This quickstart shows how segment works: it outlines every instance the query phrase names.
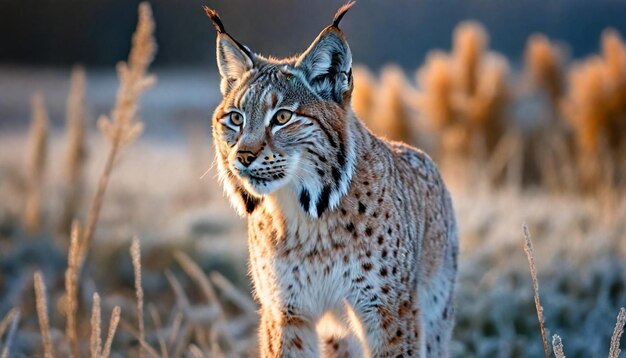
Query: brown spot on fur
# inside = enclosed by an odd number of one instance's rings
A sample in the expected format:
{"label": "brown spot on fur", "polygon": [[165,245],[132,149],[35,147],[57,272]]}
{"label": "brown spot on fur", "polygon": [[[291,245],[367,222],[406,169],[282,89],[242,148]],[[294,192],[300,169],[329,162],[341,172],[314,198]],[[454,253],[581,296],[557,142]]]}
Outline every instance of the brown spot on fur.
{"label": "brown spot on fur", "polygon": [[382,329],[386,330],[393,324],[394,318],[389,310],[387,309],[383,306],[377,306],[377,309],[381,319]]}
{"label": "brown spot on fur", "polygon": [[402,317],[403,316],[411,312],[411,305],[409,301],[404,301],[400,306],[398,310],[398,315]]}
{"label": "brown spot on fur", "polygon": [[308,325],[308,322],[304,319],[300,317],[293,315],[287,314],[283,314],[283,320],[282,325],[284,326],[303,327]]}
{"label": "brown spot on fur", "polygon": [[303,350],[303,343],[300,337],[296,335],[292,340],[292,344],[299,350]]}

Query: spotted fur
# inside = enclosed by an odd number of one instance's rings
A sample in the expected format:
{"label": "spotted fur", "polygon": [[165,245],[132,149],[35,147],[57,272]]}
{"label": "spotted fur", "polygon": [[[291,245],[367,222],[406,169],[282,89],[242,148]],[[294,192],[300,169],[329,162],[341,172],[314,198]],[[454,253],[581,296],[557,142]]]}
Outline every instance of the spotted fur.
{"label": "spotted fur", "polygon": [[[427,155],[417,149],[376,137],[356,118],[350,107],[352,82],[350,49],[338,24],[349,6],[341,8],[331,26],[326,27],[302,55],[286,59],[270,59],[253,53],[233,39],[226,31],[216,12],[207,12],[218,28],[217,55],[223,98],[213,117],[213,134],[220,177],[226,192],[237,212],[248,217],[250,269],[255,295],[261,306],[259,349],[262,357],[447,357],[454,316],[453,302],[458,245],[454,213],[449,195],[436,167]],[[277,113],[284,110],[292,115],[286,123],[277,123]]]}

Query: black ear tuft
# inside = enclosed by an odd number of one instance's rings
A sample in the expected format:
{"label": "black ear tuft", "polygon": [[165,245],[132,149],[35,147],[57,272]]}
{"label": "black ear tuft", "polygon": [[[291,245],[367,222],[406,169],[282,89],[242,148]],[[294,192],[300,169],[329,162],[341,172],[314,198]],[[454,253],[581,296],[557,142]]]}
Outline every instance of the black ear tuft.
{"label": "black ear tuft", "polygon": [[339,28],[339,24],[342,19],[347,12],[356,2],[357,1],[352,0],[347,3],[341,7],[339,8],[334,17],[332,25],[334,27]]}
{"label": "black ear tuft", "polygon": [[218,33],[224,33],[226,32],[220,17],[216,10],[212,9],[205,5],[203,8],[206,14],[210,19],[212,21],[213,25]]}

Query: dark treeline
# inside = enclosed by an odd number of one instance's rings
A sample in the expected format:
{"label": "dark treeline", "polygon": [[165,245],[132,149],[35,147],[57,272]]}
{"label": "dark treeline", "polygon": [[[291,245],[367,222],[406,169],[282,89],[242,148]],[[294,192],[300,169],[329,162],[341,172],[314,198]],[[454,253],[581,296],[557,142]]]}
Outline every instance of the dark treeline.
{"label": "dark treeline", "polygon": [[[344,20],[343,27],[348,35],[356,60],[374,67],[389,62],[395,62],[408,68],[414,68],[422,61],[427,51],[434,48],[449,48],[452,28],[461,20],[474,19],[484,23],[491,37],[491,47],[517,61],[527,38],[531,33],[540,32],[569,44],[573,56],[577,57],[596,51],[601,30],[611,26],[626,35],[626,1],[616,0],[589,1],[579,0],[536,0],[514,1],[480,0],[461,1],[407,0],[361,0]],[[315,1],[269,0],[264,1],[238,0],[207,1],[201,0],[151,0],[157,25],[158,55],[156,65],[214,65],[214,32],[200,7],[205,4],[214,7],[220,12],[228,30],[255,51],[276,56],[284,56],[303,50],[324,26],[330,22],[334,12],[344,1],[332,0]],[[137,0],[0,0],[0,31],[2,38],[0,49],[0,63],[63,66],[79,62],[92,66],[109,66],[124,58],[130,46],[128,39],[136,20]]]}

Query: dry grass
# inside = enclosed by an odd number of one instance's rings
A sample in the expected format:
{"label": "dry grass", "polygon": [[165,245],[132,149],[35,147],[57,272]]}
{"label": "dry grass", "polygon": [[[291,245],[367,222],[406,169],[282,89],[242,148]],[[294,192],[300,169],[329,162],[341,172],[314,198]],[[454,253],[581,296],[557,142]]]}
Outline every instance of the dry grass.
{"label": "dry grass", "polygon": [[105,343],[104,348],[101,355],[102,358],[108,358],[111,353],[111,349],[114,337],[120,320],[121,314],[121,309],[119,306],[115,306],[112,312],[109,324],[109,327]]}
{"label": "dry grass", "polygon": [[413,135],[412,120],[406,102],[405,97],[409,87],[404,73],[400,67],[393,65],[387,65],[381,69],[380,78],[380,85],[374,95],[373,109],[370,114],[371,118],[368,125],[373,132],[390,140],[401,141],[408,143],[414,143],[415,139]]}
{"label": "dry grass", "polygon": [[118,64],[117,68],[120,84],[115,105],[109,117],[103,116],[98,120],[98,125],[101,132],[108,141],[110,146],[104,169],[100,178],[97,189],[90,208],[81,244],[81,257],[84,257],[90,245],[95,229],[114,163],[120,150],[139,136],[143,129],[143,123],[136,118],[139,100],[143,92],[154,84],[157,79],[147,74],[148,67],[153,60],[156,50],[156,44],[154,38],[154,23],[150,6],[146,2],[139,4],[139,18],[137,28],[133,36],[131,49],[127,63],[122,62]]}
{"label": "dry grass", "polygon": [[362,120],[369,127],[373,121],[372,117],[372,113],[374,106],[376,94],[376,90],[378,85],[374,76],[366,66],[355,65],[353,68],[353,90],[351,99],[351,103],[353,110],[358,118]]}
{"label": "dry grass", "polygon": [[562,340],[561,340],[560,336],[559,336],[555,334],[553,337],[552,343],[554,354],[556,358],[566,358],[565,354],[564,353]]}
{"label": "dry grass", "polygon": [[67,101],[66,110],[66,141],[67,145],[65,157],[65,168],[64,172],[66,184],[64,196],[63,213],[59,225],[60,232],[64,233],[68,231],[72,221],[76,216],[77,211],[82,198],[84,183],[84,169],[87,152],[85,140],[86,111],[85,108],[86,86],[85,71],[83,67],[77,66],[72,71],[70,82],[70,89]]}
{"label": "dry grass", "polygon": [[623,185],[626,177],[624,170],[624,154],[626,150],[623,139],[626,134],[626,44],[617,32],[609,29],[602,34],[602,52],[583,61],[573,65],[569,73],[569,84],[567,94],[562,104],[562,110],[575,135],[579,162],[579,174],[587,191],[600,185]]}
{"label": "dry grass", "polygon": [[2,338],[6,330],[13,321],[16,316],[17,316],[18,312],[17,308],[12,308],[4,317],[0,322],[0,343],[2,340]]}
{"label": "dry grass", "polygon": [[80,224],[76,220],[72,225],[70,237],[70,244],[68,252],[68,267],[65,274],[65,285],[66,295],[65,297],[66,333],[71,352],[73,357],[79,357],[80,355],[78,339],[77,326],[78,294],[78,280],[81,269],[81,262],[79,254]]}
{"label": "dry grass", "polygon": [[365,67],[356,65],[353,70],[354,84],[351,103],[354,112],[372,132],[387,139],[415,144],[417,140],[416,127],[410,105],[410,93],[415,92],[409,84],[403,70],[397,65],[387,65],[382,68],[378,79]]}
{"label": "dry grass", "polygon": [[[544,310],[541,304],[539,296],[539,291],[537,275],[537,271],[535,263],[535,255],[532,241],[528,227],[524,224],[523,228],[525,241],[524,249],[527,258],[532,280],[532,285],[534,293],[534,297],[535,307],[539,323],[544,351],[546,358],[550,358],[550,352],[548,340],[548,334],[545,327],[544,314]],[[609,358],[618,358],[620,353],[620,339],[623,332],[626,321],[626,310],[622,307],[619,312],[616,323],[610,343]],[[552,342],[553,352],[557,358],[565,357],[563,344],[560,336],[554,334]]]}
{"label": "dry grass", "polygon": [[473,22],[467,22],[459,25],[455,30],[451,54],[436,51],[429,54],[424,65],[417,73],[417,80],[419,95],[416,101],[417,108],[439,134],[439,155],[449,155],[459,157],[483,156],[493,151],[503,133],[503,111],[507,103],[508,97],[507,81],[508,65],[503,57],[488,50],[488,36],[483,26]]}
{"label": "dry grass", "polygon": [[41,223],[41,198],[45,172],[47,149],[48,125],[49,120],[42,93],[37,93],[32,98],[32,119],[31,123],[29,144],[30,150],[28,162],[27,185],[27,194],[24,212],[24,226],[29,233],[34,233],[39,230]]}
{"label": "dry grass", "polygon": [[101,312],[100,297],[98,293],[94,293],[93,297],[91,319],[90,323],[91,323],[90,351],[91,358],[99,358],[101,354],[101,348],[102,344],[101,339]]}
{"label": "dry grass", "polygon": [[620,340],[624,330],[624,326],[626,323],[626,310],[622,307],[619,312],[613,334],[611,340],[611,342],[609,354],[609,358],[618,358],[621,352],[620,347]]}
{"label": "dry grass", "polygon": [[535,89],[545,91],[549,100],[551,108],[551,116],[550,120],[554,122],[558,119],[559,105],[564,93],[564,83],[565,55],[564,50],[554,44],[545,36],[541,34],[533,34],[527,41],[524,57],[525,65],[525,74]]}
{"label": "dry grass", "polygon": [[134,270],[135,282],[135,289],[137,305],[137,312],[140,346],[139,357],[144,357],[143,348],[146,345],[145,340],[144,309],[143,308],[144,303],[143,290],[141,282],[141,259],[139,241],[135,238],[132,243],[130,250]]}
{"label": "dry grass", "polygon": [[528,228],[525,224],[523,228],[525,241],[524,251],[525,251],[530,269],[534,294],[534,300],[540,329],[546,358],[550,358],[550,352],[549,348],[548,337],[545,326],[543,314],[543,308],[540,302],[537,272],[534,260],[534,251],[530,233]]}
{"label": "dry grass", "polygon": [[[8,333],[4,343],[3,348],[0,355],[0,358],[8,358],[11,351],[11,347],[15,335],[17,330],[18,324],[20,320],[20,309],[13,309],[9,312],[12,313],[12,318]],[[0,338],[2,337],[0,334]],[[6,315],[9,316],[9,314]]]}
{"label": "dry grass", "polygon": [[37,271],[34,275],[34,284],[36,303],[37,312],[43,345],[44,357],[49,358],[53,358],[53,351],[48,312],[48,307],[46,293],[46,287],[43,281],[41,272]]}

